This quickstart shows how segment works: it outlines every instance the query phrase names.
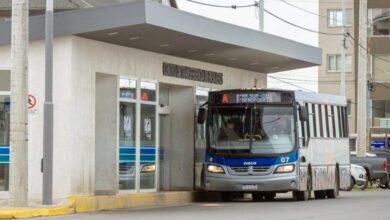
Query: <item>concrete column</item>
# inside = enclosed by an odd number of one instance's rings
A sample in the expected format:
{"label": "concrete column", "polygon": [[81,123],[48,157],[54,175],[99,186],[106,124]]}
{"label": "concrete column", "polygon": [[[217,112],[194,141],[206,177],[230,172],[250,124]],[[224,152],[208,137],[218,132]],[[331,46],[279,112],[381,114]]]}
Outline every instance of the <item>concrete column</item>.
{"label": "concrete column", "polygon": [[95,108],[95,186],[95,194],[100,195],[113,195],[117,193],[118,189],[118,127],[118,104],[119,106],[118,97],[118,77],[112,75],[96,73]]}
{"label": "concrete column", "polygon": [[195,102],[195,91],[193,87],[187,87],[173,86],[170,90],[170,113],[171,127],[170,132],[171,136],[170,141],[171,144],[168,157],[171,158],[170,161],[169,171],[170,175],[170,190],[192,190],[194,183],[194,124]]}
{"label": "concrete column", "polygon": [[27,101],[28,85],[27,78],[28,72],[28,42],[29,38],[28,23],[29,16],[28,7],[28,0],[12,0],[12,20],[11,43],[11,107],[10,130],[10,145],[11,149],[10,156],[10,206],[27,206],[28,198],[28,148],[27,125],[28,121],[27,112]]}
{"label": "concrete column", "polygon": [[[359,47],[358,60],[358,79],[357,116],[357,156],[365,156],[366,147],[367,143],[367,120],[366,122],[367,114],[367,104],[366,100],[367,96],[367,51],[361,47]],[[367,46],[367,29],[366,25],[367,21],[367,0],[360,0],[359,9],[359,38],[358,40],[359,44],[366,48]]]}

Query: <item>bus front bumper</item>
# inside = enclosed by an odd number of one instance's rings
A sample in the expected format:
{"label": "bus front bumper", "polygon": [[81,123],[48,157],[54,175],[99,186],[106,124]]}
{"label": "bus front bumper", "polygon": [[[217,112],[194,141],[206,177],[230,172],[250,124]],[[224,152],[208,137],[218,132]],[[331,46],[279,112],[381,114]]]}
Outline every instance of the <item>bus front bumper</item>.
{"label": "bus front bumper", "polygon": [[241,192],[246,191],[250,192],[261,191],[277,191],[281,192],[288,191],[294,191],[298,189],[298,179],[296,175],[292,175],[284,176],[275,176],[268,178],[254,178],[254,176],[248,177],[243,176],[231,178],[211,176],[206,176],[204,186],[205,191],[239,191]]}

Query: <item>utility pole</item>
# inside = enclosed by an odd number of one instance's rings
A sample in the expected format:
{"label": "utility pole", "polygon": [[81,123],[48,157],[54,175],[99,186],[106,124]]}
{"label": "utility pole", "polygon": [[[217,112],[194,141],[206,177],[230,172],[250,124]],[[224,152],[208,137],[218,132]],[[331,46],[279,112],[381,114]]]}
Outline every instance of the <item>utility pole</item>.
{"label": "utility pole", "polygon": [[345,1],[347,0],[342,0],[342,32],[343,38],[342,36],[341,55],[341,60],[342,66],[341,64],[340,83],[340,96],[346,96],[345,81],[346,66],[346,62],[345,49],[347,48],[346,43],[346,16]]}
{"label": "utility pole", "polygon": [[9,201],[11,206],[28,206],[28,137],[27,133],[28,119],[27,112],[28,82],[28,53],[29,31],[28,26],[29,13],[28,0],[12,0],[12,17],[11,40],[11,105],[10,128],[10,145],[11,149],[10,156],[10,181],[9,185],[10,197]]}
{"label": "utility pole", "polygon": [[46,0],[46,11],[45,48],[45,95],[44,110],[43,133],[43,168],[42,201],[43,205],[51,205],[53,202],[53,97],[53,31],[53,0]]}
{"label": "utility pole", "polygon": [[367,43],[367,0],[360,0],[359,9],[359,37],[358,41],[361,46],[358,47],[358,82],[358,86],[357,115],[357,156],[364,157],[366,149],[367,141],[367,120],[366,122],[367,114],[367,99],[366,101],[367,93],[367,53],[362,47],[366,47]]}
{"label": "utility pole", "polygon": [[264,0],[259,0],[258,4],[259,10],[259,31],[264,32]]}

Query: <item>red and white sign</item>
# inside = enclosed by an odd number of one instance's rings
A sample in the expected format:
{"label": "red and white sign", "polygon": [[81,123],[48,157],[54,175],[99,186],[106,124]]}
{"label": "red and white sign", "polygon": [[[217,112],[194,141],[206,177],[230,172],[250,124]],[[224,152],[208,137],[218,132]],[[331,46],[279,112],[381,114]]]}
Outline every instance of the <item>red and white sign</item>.
{"label": "red and white sign", "polygon": [[35,108],[37,103],[37,101],[36,97],[32,95],[28,95],[28,108],[31,109]]}
{"label": "red and white sign", "polygon": [[31,94],[29,95],[28,96],[28,101],[27,105],[29,114],[37,114],[38,112],[38,100],[36,96]]}

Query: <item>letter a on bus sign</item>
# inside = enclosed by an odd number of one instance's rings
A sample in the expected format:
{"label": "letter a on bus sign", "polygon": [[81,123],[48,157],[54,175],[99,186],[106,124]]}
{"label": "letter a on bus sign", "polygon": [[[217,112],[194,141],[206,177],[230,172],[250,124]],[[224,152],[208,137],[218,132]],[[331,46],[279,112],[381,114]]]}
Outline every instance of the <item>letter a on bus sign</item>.
{"label": "letter a on bus sign", "polygon": [[223,94],[222,101],[222,103],[228,103],[229,99],[228,100],[228,95],[227,94]]}

